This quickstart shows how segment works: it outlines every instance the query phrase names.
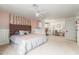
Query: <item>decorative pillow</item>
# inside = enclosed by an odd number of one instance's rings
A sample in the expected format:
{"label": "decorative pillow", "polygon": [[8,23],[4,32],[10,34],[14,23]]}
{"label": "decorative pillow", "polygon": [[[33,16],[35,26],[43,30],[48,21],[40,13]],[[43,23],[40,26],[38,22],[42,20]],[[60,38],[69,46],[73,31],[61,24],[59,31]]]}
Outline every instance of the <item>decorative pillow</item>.
{"label": "decorative pillow", "polygon": [[19,35],[19,32],[15,32],[15,35]]}

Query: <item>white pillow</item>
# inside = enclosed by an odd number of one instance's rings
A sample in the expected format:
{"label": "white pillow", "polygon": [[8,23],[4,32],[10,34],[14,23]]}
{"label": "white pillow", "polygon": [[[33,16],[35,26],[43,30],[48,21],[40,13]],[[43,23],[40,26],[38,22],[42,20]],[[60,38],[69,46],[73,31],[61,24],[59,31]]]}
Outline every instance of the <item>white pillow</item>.
{"label": "white pillow", "polygon": [[24,35],[24,31],[20,30],[19,33],[20,35]]}
{"label": "white pillow", "polygon": [[[29,31],[25,31],[21,30],[19,31],[20,35],[26,35],[29,34]],[[25,33],[26,33],[27,34],[25,34]]]}

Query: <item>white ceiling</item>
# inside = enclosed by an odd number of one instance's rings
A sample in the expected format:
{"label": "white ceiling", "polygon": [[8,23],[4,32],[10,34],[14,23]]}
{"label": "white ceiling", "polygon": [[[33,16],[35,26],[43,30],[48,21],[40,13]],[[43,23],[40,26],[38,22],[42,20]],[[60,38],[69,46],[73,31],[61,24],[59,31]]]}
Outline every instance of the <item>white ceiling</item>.
{"label": "white ceiling", "polygon": [[[71,17],[75,16],[79,11],[79,5],[77,4],[38,4],[39,8],[39,10],[43,13],[42,16],[44,18],[58,18]],[[32,17],[37,18],[35,15],[36,10],[35,12],[33,5],[32,7],[33,4],[0,4],[0,10],[5,10],[10,12],[15,13],[19,15]]]}

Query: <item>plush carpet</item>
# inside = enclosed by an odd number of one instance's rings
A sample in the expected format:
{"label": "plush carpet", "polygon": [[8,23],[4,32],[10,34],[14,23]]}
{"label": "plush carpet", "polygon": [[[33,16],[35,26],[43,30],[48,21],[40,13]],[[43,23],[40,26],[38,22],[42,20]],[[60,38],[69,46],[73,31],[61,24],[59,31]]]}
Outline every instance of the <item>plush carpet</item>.
{"label": "plush carpet", "polygon": [[[61,36],[62,37],[58,36],[48,36],[48,42],[47,42],[44,44],[36,48],[31,50],[31,51],[26,54],[27,55],[70,55],[75,54],[73,55],[78,54],[79,54],[79,48],[76,43],[76,42],[68,40]],[[17,53],[18,50],[17,47],[14,47],[16,46],[9,44],[4,45],[0,46],[0,54],[11,55],[18,55],[18,51]]]}

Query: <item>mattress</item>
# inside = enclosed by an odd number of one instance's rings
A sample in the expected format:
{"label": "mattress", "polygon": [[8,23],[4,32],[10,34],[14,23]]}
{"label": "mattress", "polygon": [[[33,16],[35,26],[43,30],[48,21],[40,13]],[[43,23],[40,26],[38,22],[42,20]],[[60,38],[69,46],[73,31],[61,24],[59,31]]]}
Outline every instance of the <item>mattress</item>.
{"label": "mattress", "polygon": [[23,54],[27,53],[34,48],[35,48],[41,45],[47,41],[47,39],[45,35],[43,34],[31,34],[27,35],[22,35],[24,36],[20,35],[14,35],[10,37],[10,38],[14,45],[18,46],[18,47],[19,51],[18,49],[19,54]]}

